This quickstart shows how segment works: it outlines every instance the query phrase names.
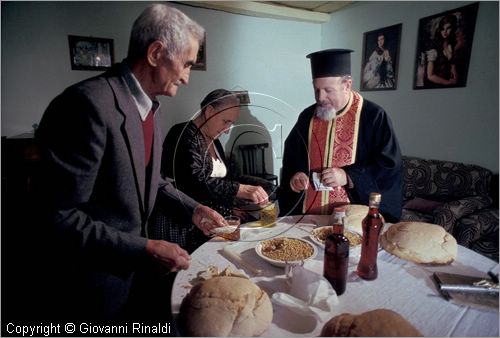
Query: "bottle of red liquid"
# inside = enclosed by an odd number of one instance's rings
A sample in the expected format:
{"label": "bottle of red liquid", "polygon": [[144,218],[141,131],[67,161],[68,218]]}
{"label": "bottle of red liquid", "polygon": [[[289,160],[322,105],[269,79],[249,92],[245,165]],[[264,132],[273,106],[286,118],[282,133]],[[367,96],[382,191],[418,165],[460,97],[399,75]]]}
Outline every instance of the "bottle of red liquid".
{"label": "bottle of red liquid", "polygon": [[377,258],[380,233],[383,227],[383,218],[379,211],[379,208],[381,200],[381,194],[372,192],[369,197],[369,210],[367,216],[363,219],[362,224],[363,235],[362,236],[361,257],[357,267],[357,274],[363,279],[368,280],[372,280],[376,279],[378,274],[377,263]]}
{"label": "bottle of red liquid", "polygon": [[344,227],[343,222],[336,221],[333,225],[333,233],[328,236],[325,241],[324,264],[324,268],[323,275],[330,283],[339,296],[345,292],[346,287],[349,253],[349,240],[343,235]]}

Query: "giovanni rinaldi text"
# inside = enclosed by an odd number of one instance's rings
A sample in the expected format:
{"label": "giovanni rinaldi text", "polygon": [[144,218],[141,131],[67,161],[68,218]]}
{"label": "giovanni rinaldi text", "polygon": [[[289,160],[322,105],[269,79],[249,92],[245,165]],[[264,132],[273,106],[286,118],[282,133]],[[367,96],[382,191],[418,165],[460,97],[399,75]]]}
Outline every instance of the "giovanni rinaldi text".
{"label": "giovanni rinaldi text", "polygon": [[115,335],[119,334],[126,335],[171,334],[171,327],[170,323],[150,323],[134,322],[118,324],[95,324],[90,322],[76,323],[45,323],[25,325],[9,322],[4,329],[9,335],[27,337],[49,336],[70,334],[83,335],[93,335],[97,334],[102,335]]}

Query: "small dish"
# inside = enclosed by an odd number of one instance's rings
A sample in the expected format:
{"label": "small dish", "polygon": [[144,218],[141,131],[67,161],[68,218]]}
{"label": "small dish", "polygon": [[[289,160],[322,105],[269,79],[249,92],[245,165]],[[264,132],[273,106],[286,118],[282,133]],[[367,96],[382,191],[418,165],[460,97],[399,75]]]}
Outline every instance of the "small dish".
{"label": "small dish", "polygon": [[240,240],[240,226],[232,225],[227,225],[229,226],[220,227],[212,229],[211,231],[213,235],[220,237],[224,239],[232,241],[236,241]]}
{"label": "small dish", "polygon": [[[323,248],[325,247],[325,239],[333,230],[332,226],[322,226],[314,228],[309,235],[310,239],[320,247]],[[350,247],[353,248],[360,246],[361,242],[361,235],[356,232],[348,230],[344,230],[344,233],[350,242]]]}
{"label": "small dish", "polygon": [[[276,238],[270,239],[259,242],[255,248],[257,255],[272,265],[280,267],[284,267],[287,265],[297,265],[316,257],[318,252],[317,248],[312,244],[306,240],[298,238],[286,237],[278,237]],[[266,256],[263,252],[272,252],[276,254],[280,251],[284,254],[284,249],[288,246],[294,246],[295,248],[291,250],[293,253],[297,253],[297,249],[302,249],[307,256],[298,260],[296,257],[291,257],[291,260],[277,259]]]}
{"label": "small dish", "polygon": [[[359,261],[361,253],[361,244],[362,236],[356,232],[348,230],[343,230],[350,242],[349,253],[349,264],[357,264]],[[310,233],[309,237],[317,245],[324,250],[325,246],[325,240],[328,233],[332,233],[333,229],[332,226],[322,226],[313,229]]]}

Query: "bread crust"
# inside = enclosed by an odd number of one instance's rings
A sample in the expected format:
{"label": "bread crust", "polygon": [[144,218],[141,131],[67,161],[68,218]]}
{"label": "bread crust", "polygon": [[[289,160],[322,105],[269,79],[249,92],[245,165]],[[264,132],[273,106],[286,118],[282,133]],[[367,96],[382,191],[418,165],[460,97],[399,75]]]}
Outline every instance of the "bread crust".
{"label": "bread crust", "polygon": [[389,309],[377,309],[357,315],[346,313],[336,316],[331,319],[322,327],[321,337],[373,337],[377,336],[382,337],[414,337],[422,335],[415,327],[399,314]]}
{"label": "bread crust", "polygon": [[230,276],[223,276],[209,279],[194,286],[190,292],[182,301],[179,316],[179,325],[185,336],[257,336],[262,334],[272,322],[272,305],[267,294],[251,281],[245,278]]}
{"label": "bread crust", "polygon": [[381,236],[380,241],[383,248],[387,251],[399,257],[416,263],[431,264],[449,264],[455,260],[457,255],[457,243],[455,238],[444,230],[441,226],[434,224],[422,222],[400,222],[394,224]]}
{"label": "bread crust", "polygon": [[362,235],[362,221],[367,214],[369,209],[368,206],[364,205],[351,204],[346,206],[346,213],[345,217],[344,222],[346,228],[354,231]]}

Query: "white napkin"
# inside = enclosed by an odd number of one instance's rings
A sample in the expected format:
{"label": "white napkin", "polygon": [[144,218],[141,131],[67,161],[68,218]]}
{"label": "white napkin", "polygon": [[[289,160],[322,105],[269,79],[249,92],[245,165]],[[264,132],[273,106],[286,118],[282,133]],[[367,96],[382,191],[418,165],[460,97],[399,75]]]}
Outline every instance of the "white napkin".
{"label": "white napkin", "polygon": [[334,190],[334,188],[323,184],[320,179],[320,174],[317,172],[313,172],[312,176],[313,180],[314,187],[316,191],[325,191]]}
{"label": "white napkin", "polygon": [[327,280],[323,276],[318,274],[299,265],[292,266],[290,281],[290,286],[288,293],[282,292],[273,293],[272,301],[276,303],[287,307],[291,310],[302,315],[311,315],[315,317],[320,321],[324,321],[331,317],[332,308],[338,303],[338,298],[335,291]]}

